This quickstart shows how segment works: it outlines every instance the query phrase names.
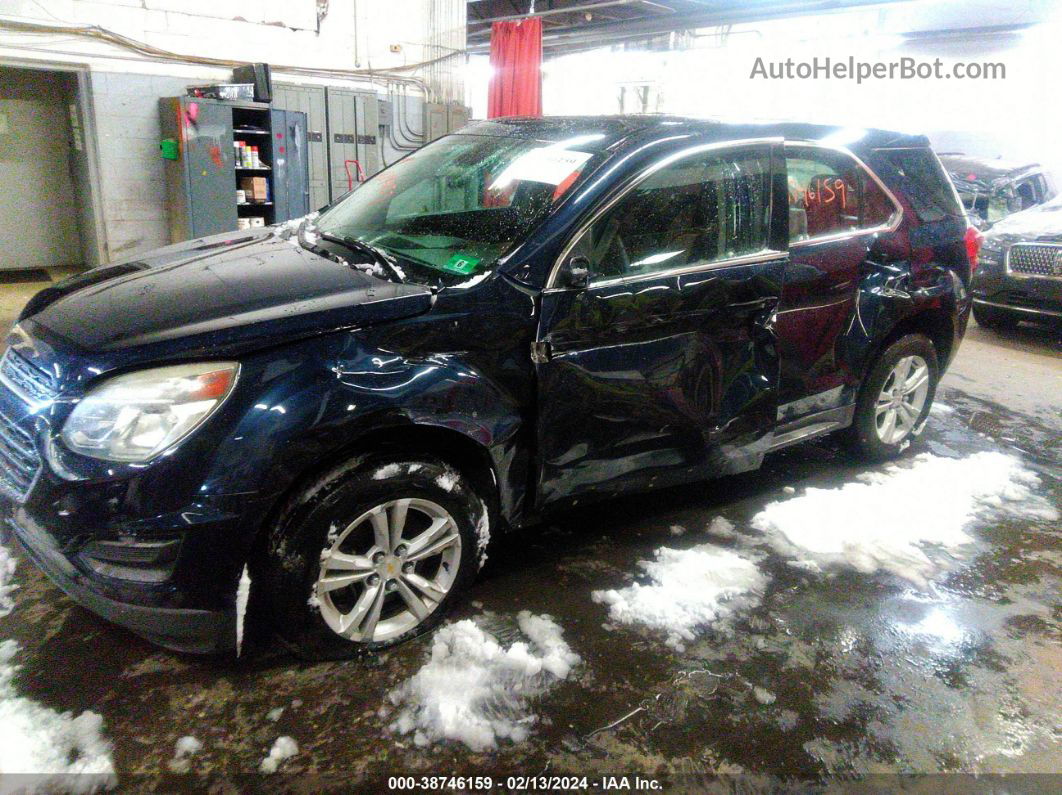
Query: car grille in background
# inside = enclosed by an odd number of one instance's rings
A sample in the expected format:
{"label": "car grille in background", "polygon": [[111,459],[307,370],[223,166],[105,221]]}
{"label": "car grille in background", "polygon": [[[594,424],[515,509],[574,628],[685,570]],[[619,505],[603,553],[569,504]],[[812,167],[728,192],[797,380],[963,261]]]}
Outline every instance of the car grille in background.
{"label": "car grille in background", "polygon": [[1062,245],[1022,243],[1013,245],[1010,249],[1008,255],[1008,269],[1015,274],[1062,278]]}
{"label": "car grille in background", "polygon": [[[41,467],[41,462],[31,431],[19,423],[17,417],[9,416],[8,409],[0,408],[0,494],[18,501],[23,500],[32,486]],[[39,403],[52,399],[55,393],[49,376],[9,349],[0,362],[0,381],[23,402]]]}

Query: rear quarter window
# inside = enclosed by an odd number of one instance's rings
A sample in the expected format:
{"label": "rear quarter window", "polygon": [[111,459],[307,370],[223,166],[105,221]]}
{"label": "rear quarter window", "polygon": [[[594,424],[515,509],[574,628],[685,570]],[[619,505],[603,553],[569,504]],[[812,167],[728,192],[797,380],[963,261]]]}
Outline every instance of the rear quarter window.
{"label": "rear quarter window", "polygon": [[876,154],[881,166],[876,170],[888,183],[897,185],[907,198],[919,219],[925,223],[940,221],[950,217],[963,217],[964,212],[957,199],[949,178],[933,152],[925,148],[877,150]]}

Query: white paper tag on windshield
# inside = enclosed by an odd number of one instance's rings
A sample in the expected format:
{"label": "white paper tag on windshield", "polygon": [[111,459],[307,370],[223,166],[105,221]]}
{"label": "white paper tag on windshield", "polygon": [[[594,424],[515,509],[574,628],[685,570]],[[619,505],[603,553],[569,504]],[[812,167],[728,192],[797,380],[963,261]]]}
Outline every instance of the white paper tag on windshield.
{"label": "white paper tag on windshield", "polygon": [[503,171],[491,186],[491,190],[502,190],[514,181],[530,181],[558,185],[582,167],[593,154],[584,152],[548,147],[543,147],[530,150],[520,156]]}

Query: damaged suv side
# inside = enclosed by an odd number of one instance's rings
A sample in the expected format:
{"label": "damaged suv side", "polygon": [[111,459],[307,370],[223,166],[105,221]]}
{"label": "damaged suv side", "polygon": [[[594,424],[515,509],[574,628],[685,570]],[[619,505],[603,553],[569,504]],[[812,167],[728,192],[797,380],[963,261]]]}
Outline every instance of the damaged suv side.
{"label": "damaged suv side", "polygon": [[898,455],[920,431],[968,320],[968,284],[979,244],[935,155],[921,136],[805,125],[728,125],[666,117],[506,119],[472,125],[403,159],[324,212],[286,227],[195,240],[87,273],[42,292],[25,307],[0,367],[0,490],[6,498],[9,527],[30,557],[69,595],[104,616],[170,648],[210,653],[232,649],[238,637],[237,584],[247,572],[258,617],[307,658],[334,657],[396,643],[435,626],[471,583],[493,536],[573,504],[755,469],[772,450],[835,431],[874,459]]}

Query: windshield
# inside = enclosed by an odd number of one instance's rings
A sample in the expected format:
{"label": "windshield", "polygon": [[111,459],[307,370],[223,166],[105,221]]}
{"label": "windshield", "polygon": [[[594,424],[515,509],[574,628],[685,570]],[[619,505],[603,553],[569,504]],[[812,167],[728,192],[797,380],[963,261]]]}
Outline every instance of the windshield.
{"label": "windshield", "polygon": [[484,273],[541,222],[568,191],[600,163],[604,155],[585,145],[601,136],[585,136],[555,143],[525,139],[461,134],[445,137],[411,154],[367,182],[317,219],[316,226],[321,233],[367,243],[395,257],[410,280],[447,285],[463,282]]}

